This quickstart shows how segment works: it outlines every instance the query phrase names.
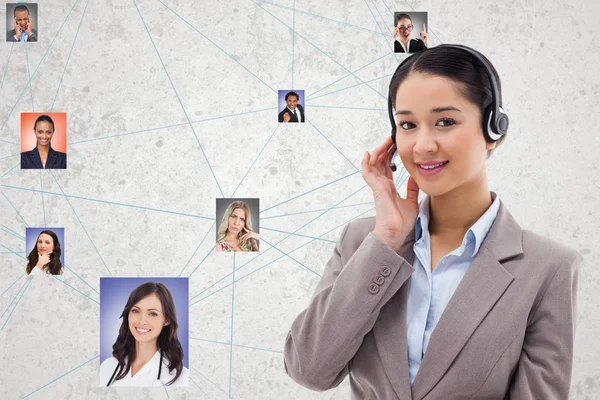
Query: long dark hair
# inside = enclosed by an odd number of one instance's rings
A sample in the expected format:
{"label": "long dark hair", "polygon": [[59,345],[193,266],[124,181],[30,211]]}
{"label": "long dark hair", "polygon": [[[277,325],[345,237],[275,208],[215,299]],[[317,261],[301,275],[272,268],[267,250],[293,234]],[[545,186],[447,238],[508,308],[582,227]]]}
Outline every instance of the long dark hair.
{"label": "long dark hair", "polygon": [[[491,83],[484,65],[473,55],[464,50],[457,48],[441,45],[412,54],[392,78],[390,88],[393,106],[395,107],[397,91],[402,82],[408,78],[411,73],[419,73],[446,78],[456,83],[462,95],[470,102],[477,106],[480,111],[480,125],[483,126],[483,115],[485,108],[492,104],[493,100]],[[494,76],[498,86],[498,103],[502,104],[500,77],[491,62],[482,54],[477,52],[487,63]],[[496,148],[505,140],[505,134],[496,143]],[[488,151],[488,158],[493,153],[493,149]]]}
{"label": "long dark hair", "polygon": [[37,245],[40,236],[43,234],[49,235],[52,239],[54,248],[50,256],[50,261],[44,268],[46,273],[54,275],[59,275],[63,273],[61,261],[60,262],[61,250],[60,243],[56,234],[52,231],[48,230],[43,230],[38,236],[35,243],[34,247],[27,257],[28,261],[27,265],[26,272],[29,275],[36,266],[39,259]]}
{"label": "long dark hair", "polygon": [[178,379],[183,369],[183,350],[177,335],[178,324],[177,321],[175,304],[172,295],[165,285],[160,283],[148,282],[139,286],[131,292],[126,304],[121,315],[122,323],[119,330],[119,334],[113,346],[113,355],[117,360],[119,364],[119,369],[115,380],[121,379],[127,375],[136,356],[135,339],[130,331],[128,317],[131,308],[145,297],[151,294],[156,294],[160,300],[166,320],[169,324],[163,327],[158,338],[158,346],[169,363],[168,367],[169,371],[176,370],[176,375],[167,385],[171,384]]}

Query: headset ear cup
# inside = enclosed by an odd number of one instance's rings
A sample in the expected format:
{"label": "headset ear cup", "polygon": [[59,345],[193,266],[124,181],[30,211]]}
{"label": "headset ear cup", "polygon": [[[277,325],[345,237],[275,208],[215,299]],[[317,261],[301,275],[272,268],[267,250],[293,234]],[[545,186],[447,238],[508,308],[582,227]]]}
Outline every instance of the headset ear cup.
{"label": "headset ear cup", "polygon": [[501,135],[505,135],[507,133],[509,125],[509,120],[508,116],[500,106],[499,108],[499,114],[497,118],[497,122],[496,124],[497,130],[496,132]]}
{"label": "headset ear cup", "polygon": [[484,137],[487,142],[492,143],[497,141],[506,134],[508,126],[508,116],[500,110],[497,116],[495,114],[491,105],[485,111],[485,117],[483,121],[483,129]]}

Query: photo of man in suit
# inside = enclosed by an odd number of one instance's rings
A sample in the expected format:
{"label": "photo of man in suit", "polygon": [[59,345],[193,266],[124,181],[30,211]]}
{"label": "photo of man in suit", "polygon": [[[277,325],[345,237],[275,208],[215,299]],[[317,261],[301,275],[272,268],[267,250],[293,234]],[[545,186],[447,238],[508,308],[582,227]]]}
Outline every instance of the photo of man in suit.
{"label": "photo of man in suit", "polygon": [[[7,31],[6,38],[7,42],[37,42],[37,32],[33,25],[33,23],[29,9],[26,5],[18,5],[13,9],[14,23],[14,28]],[[7,4],[7,15],[9,7],[12,4]]]}
{"label": "photo of man in suit", "polygon": [[298,103],[300,96],[296,92],[290,91],[285,95],[286,107],[279,113],[278,117],[278,121],[285,123],[291,122],[289,123],[305,122],[305,118],[304,111],[302,105]]}

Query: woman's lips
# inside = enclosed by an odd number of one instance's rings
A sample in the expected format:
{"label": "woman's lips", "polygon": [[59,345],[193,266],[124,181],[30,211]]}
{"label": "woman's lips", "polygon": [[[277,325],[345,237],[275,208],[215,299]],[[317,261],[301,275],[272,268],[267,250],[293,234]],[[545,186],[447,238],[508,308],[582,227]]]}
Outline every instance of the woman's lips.
{"label": "woman's lips", "polygon": [[141,335],[143,335],[147,334],[150,330],[151,329],[137,328],[137,327],[135,328],[137,333]]}
{"label": "woman's lips", "polygon": [[445,161],[443,164],[437,167],[427,169],[422,167],[421,165],[418,165],[418,169],[421,174],[425,176],[430,176],[435,175],[439,173],[444,170],[449,161]]}

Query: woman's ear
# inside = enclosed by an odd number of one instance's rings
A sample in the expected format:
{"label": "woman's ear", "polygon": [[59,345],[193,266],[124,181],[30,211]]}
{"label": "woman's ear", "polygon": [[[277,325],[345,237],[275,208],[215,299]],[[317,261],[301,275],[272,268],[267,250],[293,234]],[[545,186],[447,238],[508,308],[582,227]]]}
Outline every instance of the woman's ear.
{"label": "woman's ear", "polygon": [[165,322],[164,326],[166,326],[170,325],[170,322],[168,321],[166,322]]}
{"label": "woman's ear", "polygon": [[496,148],[497,142],[491,142],[493,143],[486,142],[486,148],[487,150],[491,150]]}

